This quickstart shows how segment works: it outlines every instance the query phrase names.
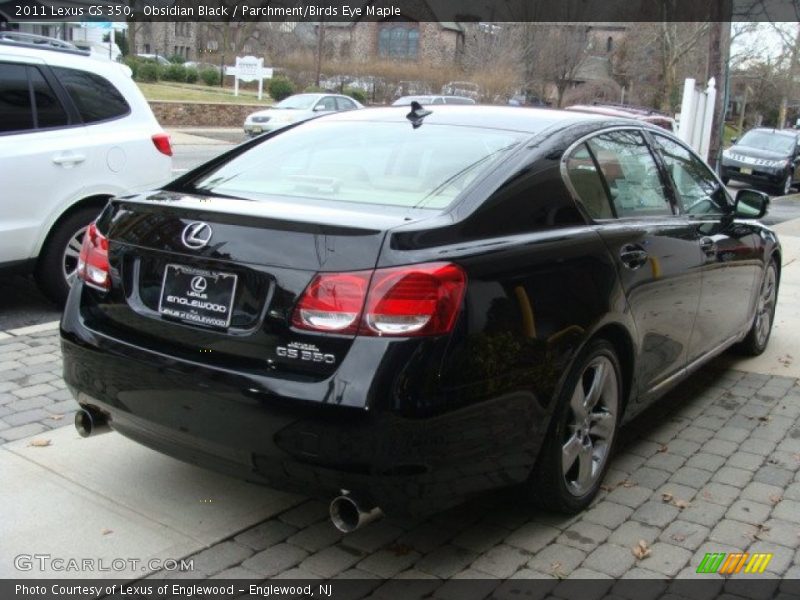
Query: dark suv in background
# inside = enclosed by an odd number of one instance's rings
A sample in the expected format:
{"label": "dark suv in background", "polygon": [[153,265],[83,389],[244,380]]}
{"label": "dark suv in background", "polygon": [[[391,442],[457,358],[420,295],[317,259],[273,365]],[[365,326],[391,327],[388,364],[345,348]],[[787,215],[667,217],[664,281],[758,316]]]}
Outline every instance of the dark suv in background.
{"label": "dark suv in background", "polygon": [[798,170],[800,163],[800,153],[798,131],[757,128],[749,131],[740,139],[733,138],[733,146],[723,152],[722,169],[721,175],[723,182],[727,184],[729,180],[736,180],[764,188],[778,195],[787,195],[800,177]]}

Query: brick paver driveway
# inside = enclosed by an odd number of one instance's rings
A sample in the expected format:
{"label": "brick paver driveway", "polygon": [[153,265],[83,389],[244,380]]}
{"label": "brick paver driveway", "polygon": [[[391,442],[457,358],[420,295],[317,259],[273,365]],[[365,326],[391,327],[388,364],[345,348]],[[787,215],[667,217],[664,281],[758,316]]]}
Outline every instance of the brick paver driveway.
{"label": "brick paver driveway", "polygon": [[[362,578],[365,594],[378,585],[392,585],[380,579],[398,576],[420,579],[477,577],[484,580],[469,590],[478,598],[492,590],[490,578],[552,578],[691,577],[706,552],[772,552],[766,576],[800,579],[800,388],[797,379],[738,372],[712,363],[627,427],[601,494],[591,509],[576,517],[544,513],[525,505],[514,490],[488,494],[422,521],[405,521],[390,517],[344,537],[328,522],[326,505],[310,499],[246,531],[230,532],[230,537],[193,556],[195,572],[177,575],[196,577]],[[0,441],[10,441],[71,424],[74,407],[61,381],[57,331],[53,329],[0,337]],[[431,589],[444,585],[432,579]],[[498,581],[494,587],[513,584]]]}

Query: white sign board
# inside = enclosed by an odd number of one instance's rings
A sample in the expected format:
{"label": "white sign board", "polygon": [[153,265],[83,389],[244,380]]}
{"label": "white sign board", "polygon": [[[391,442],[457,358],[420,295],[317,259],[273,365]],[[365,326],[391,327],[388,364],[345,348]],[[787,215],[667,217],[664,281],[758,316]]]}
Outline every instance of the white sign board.
{"label": "white sign board", "polygon": [[263,79],[268,79],[273,77],[273,69],[268,67],[263,67],[263,58],[257,58],[253,56],[246,56],[244,57],[237,57],[235,66],[225,66],[225,75],[233,75],[235,79],[234,88],[234,94],[238,97],[239,81],[247,82],[258,81],[258,99],[261,101],[263,92]]}

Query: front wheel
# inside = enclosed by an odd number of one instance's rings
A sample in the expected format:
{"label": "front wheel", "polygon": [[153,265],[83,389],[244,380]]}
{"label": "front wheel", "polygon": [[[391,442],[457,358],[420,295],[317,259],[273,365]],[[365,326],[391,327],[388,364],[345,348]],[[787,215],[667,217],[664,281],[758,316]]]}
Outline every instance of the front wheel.
{"label": "front wheel", "polygon": [[776,306],[778,285],[777,268],[775,261],[771,260],[765,272],[757,302],[756,311],[751,327],[743,341],[735,347],[740,353],[749,356],[757,356],[762,354],[766,348],[770,337]]}
{"label": "front wheel", "polygon": [[789,172],[783,182],[783,183],[775,187],[774,192],[778,195],[785,196],[790,194],[793,182],[793,177],[791,172]]}
{"label": "front wheel", "polygon": [[542,448],[537,465],[529,481],[529,490],[535,502],[543,508],[568,513],[576,513],[586,508],[597,494],[608,465],[615,441],[623,403],[621,371],[614,346],[605,340],[594,340],[580,355],[567,378],[558,399],[550,430]]}

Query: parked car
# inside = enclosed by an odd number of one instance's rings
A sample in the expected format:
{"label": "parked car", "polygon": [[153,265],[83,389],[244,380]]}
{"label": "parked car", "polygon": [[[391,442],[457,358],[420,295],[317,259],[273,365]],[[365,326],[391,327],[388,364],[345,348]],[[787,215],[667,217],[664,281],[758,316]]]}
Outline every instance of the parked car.
{"label": "parked car", "polygon": [[690,373],[731,346],[754,356],[765,350],[773,321],[782,251],[775,233],[755,220],[765,213],[768,196],[744,189],[733,199],[714,173],[681,141],[651,124],[568,111],[488,106],[443,106],[410,118],[406,107],[343,112],[308,121],[250,141],[175,180],[158,192],[112,200],[84,239],[81,280],[71,291],[61,328],[65,381],[82,407],[75,421],[83,435],[108,427],[164,453],[274,486],[330,498],[334,524],[352,531],[379,511],[422,512],[449,505],[482,490],[519,482],[541,506],[572,513],[587,508],[600,487],[621,426]]}
{"label": "parked car", "polygon": [[444,104],[459,105],[473,105],[477,103],[472,98],[460,96],[428,95],[412,95],[408,96],[403,96],[395,100],[391,106],[409,106],[415,101],[424,106],[431,105],[440,105]]}
{"label": "parked car", "polygon": [[151,54],[144,53],[140,54],[136,54],[136,57],[143,60],[156,63],[162,66],[168,66],[172,64],[168,59],[163,56],[156,54]]}
{"label": "parked car", "polygon": [[81,244],[88,224],[99,214],[109,198],[163,185],[171,175],[171,147],[169,137],[160,126],[125,65],[91,58],[90,54],[60,40],[12,32],[0,32],[0,179],[3,183],[0,207],[0,269],[34,272],[39,286],[52,300],[63,303],[78,266]]}
{"label": "parked car", "polygon": [[800,138],[796,130],[781,130],[762,128],[749,130],[739,141],[735,137],[732,141],[734,145],[723,152],[721,173],[723,181],[736,180],[761,187],[779,195],[788,195],[795,184],[800,181]]}
{"label": "parked car", "polygon": [[221,73],[221,66],[210,63],[201,62],[193,61],[187,61],[183,63],[184,67],[189,68],[195,69],[199,71],[208,70],[213,70]]}
{"label": "parked car", "polygon": [[611,117],[615,117],[630,118],[656,125],[671,132],[677,131],[677,125],[675,119],[665,113],[660,112],[653,109],[622,104],[606,104],[596,103],[589,105],[573,105],[565,108],[566,110],[583,112],[603,115]]}
{"label": "parked car", "polygon": [[306,93],[293,95],[279,102],[270,108],[254,112],[247,117],[244,123],[244,133],[250,136],[254,136],[273,131],[282,127],[328,113],[360,109],[364,106],[349,96],[323,93]]}

